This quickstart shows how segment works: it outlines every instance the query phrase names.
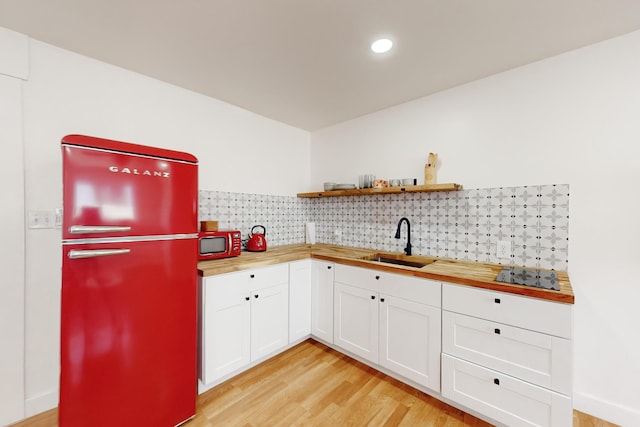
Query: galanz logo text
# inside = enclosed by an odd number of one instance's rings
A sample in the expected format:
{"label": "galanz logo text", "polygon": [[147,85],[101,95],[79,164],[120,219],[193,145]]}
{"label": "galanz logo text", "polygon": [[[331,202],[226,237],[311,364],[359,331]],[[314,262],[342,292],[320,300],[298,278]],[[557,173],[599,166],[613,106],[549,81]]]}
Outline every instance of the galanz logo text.
{"label": "galanz logo text", "polygon": [[153,176],[157,177],[170,178],[170,172],[159,171],[141,170],[134,168],[120,168],[116,166],[109,166],[109,170],[114,173],[121,173],[133,175]]}

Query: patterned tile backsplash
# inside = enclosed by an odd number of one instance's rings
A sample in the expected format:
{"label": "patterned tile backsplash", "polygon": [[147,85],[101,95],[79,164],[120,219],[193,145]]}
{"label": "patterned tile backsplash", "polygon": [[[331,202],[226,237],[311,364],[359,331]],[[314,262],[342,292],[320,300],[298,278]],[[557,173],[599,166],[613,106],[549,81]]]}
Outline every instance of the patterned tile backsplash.
{"label": "patterned tile backsplash", "polygon": [[263,225],[266,229],[266,238],[268,247],[299,243],[305,243],[305,224],[310,221],[308,200],[290,196],[283,196],[237,193],[199,190],[199,220],[218,220],[220,229],[239,229],[243,235],[243,239],[247,239],[251,228],[255,225]]}
{"label": "patterned tile backsplash", "polygon": [[[569,185],[544,185],[463,190],[454,192],[413,193],[304,199],[291,196],[277,196],[200,190],[199,220],[218,220],[221,228],[240,229],[246,239],[252,226],[257,224],[266,226],[269,247],[305,242],[305,224],[312,221],[316,224],[317,242],[397,252],[401,252],[406,245],[407,227],[402,225],[400,240],[393,238],[400,217],[407,217],[411,224],[411,238],[414,254],[483,262],[567,270],[568,262]],[[511,259],[496,258],[497,241],[510,241],[512,248]]]}

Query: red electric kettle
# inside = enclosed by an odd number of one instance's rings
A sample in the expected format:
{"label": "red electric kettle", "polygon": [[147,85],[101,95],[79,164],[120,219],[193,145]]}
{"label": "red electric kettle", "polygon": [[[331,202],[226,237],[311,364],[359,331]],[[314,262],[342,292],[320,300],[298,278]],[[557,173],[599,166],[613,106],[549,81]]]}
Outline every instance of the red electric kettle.
{"label": "red electric kettle", "polygon": [[[266,230],[264,226],[260,225],[253,226],[249,235],[249,240],[246,245],[247,251],[253,252],[257,252],[266,251],[267,245],[265,236],[266,234]],[[257,228],[262,228],[262,233],[253,232]]]}

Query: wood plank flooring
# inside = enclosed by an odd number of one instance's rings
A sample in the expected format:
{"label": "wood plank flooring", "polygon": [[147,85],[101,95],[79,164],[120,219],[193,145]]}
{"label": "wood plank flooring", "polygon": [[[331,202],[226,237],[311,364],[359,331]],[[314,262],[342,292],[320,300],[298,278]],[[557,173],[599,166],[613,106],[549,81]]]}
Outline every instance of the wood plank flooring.
{"label": "wood plank flooring", "polygon": [[261,365],[234,378],[202,395],[199,400],[200,416],[193,421],[194,427],[221,425],[228,426],[288,426],[293,425],[326,426],[368,425],[375,426],[485,426],[489,425],[370,368],[315,341],[309,340]]}
{"label": "wood plank flooring", "polygon": [[[454,427],[463,426],[491,426],[485,422],[443,403],[313,340],[307,340],[299,345],[235,377],[199,396],[196,416],[184,427],[243,426],[422,426]],[[57,410],[52,410],[18,423],[13,427],[57,427]],[[574,427],[616,427],[614,425],[574,410]]]}

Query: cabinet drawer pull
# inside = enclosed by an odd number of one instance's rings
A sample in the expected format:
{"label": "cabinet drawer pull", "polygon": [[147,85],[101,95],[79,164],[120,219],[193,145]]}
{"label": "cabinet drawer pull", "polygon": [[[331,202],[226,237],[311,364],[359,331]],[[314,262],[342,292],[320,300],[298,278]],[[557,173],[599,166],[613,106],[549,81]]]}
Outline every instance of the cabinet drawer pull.
{"label": "cabinet drawer pull", "polygon": [[250,297],[248,296],[244,298],[246,299],[244,300],[249,301],[250,299]]}
{"label": "cabinet drawer pull", "polygon": [[499,328],[495,328],[494,331],[494,333],[500,335],[501,333],[501,332]]}
{"label": "cabinet drawer pull", "polygon": [[383,298],[381,298],[380,301],[383,302],[386,300]]}
{"label": "cabinet drawer pull", "polygon": [[327,266],[327,269],[331,269],[333,267],[331,266]]}
{"label": "cabinet drawer pull", "polygon": [[250,277],[251,278],[255,278],[255,274],[251,274]]}
{"label": "cabinet drawer pull", "polygon": [[256,294],[253,296],[257,299],[259,296],[260,295]]}
{"label": "cabinet drawer pull", "polygon": [[494,378],[493,382],[495,383],[493,384],[500,385],[500,380],[498,378]]}
{"label": "cabinet drawer pull", "polygon": [[494,302],[497,304],[500,304],[501,302],[500,298],[494,298]]}
{"label": "cabinet drawer pull", "polygon": [[375,298],[374,294],[373,296],[372,294],[371,299],[374,300]]}
{"label": "cabinet drawer pull", "polygon": [[378,276],[377,274],[375,277],[376,280],[379,280],[380,278],[379,274]]}

